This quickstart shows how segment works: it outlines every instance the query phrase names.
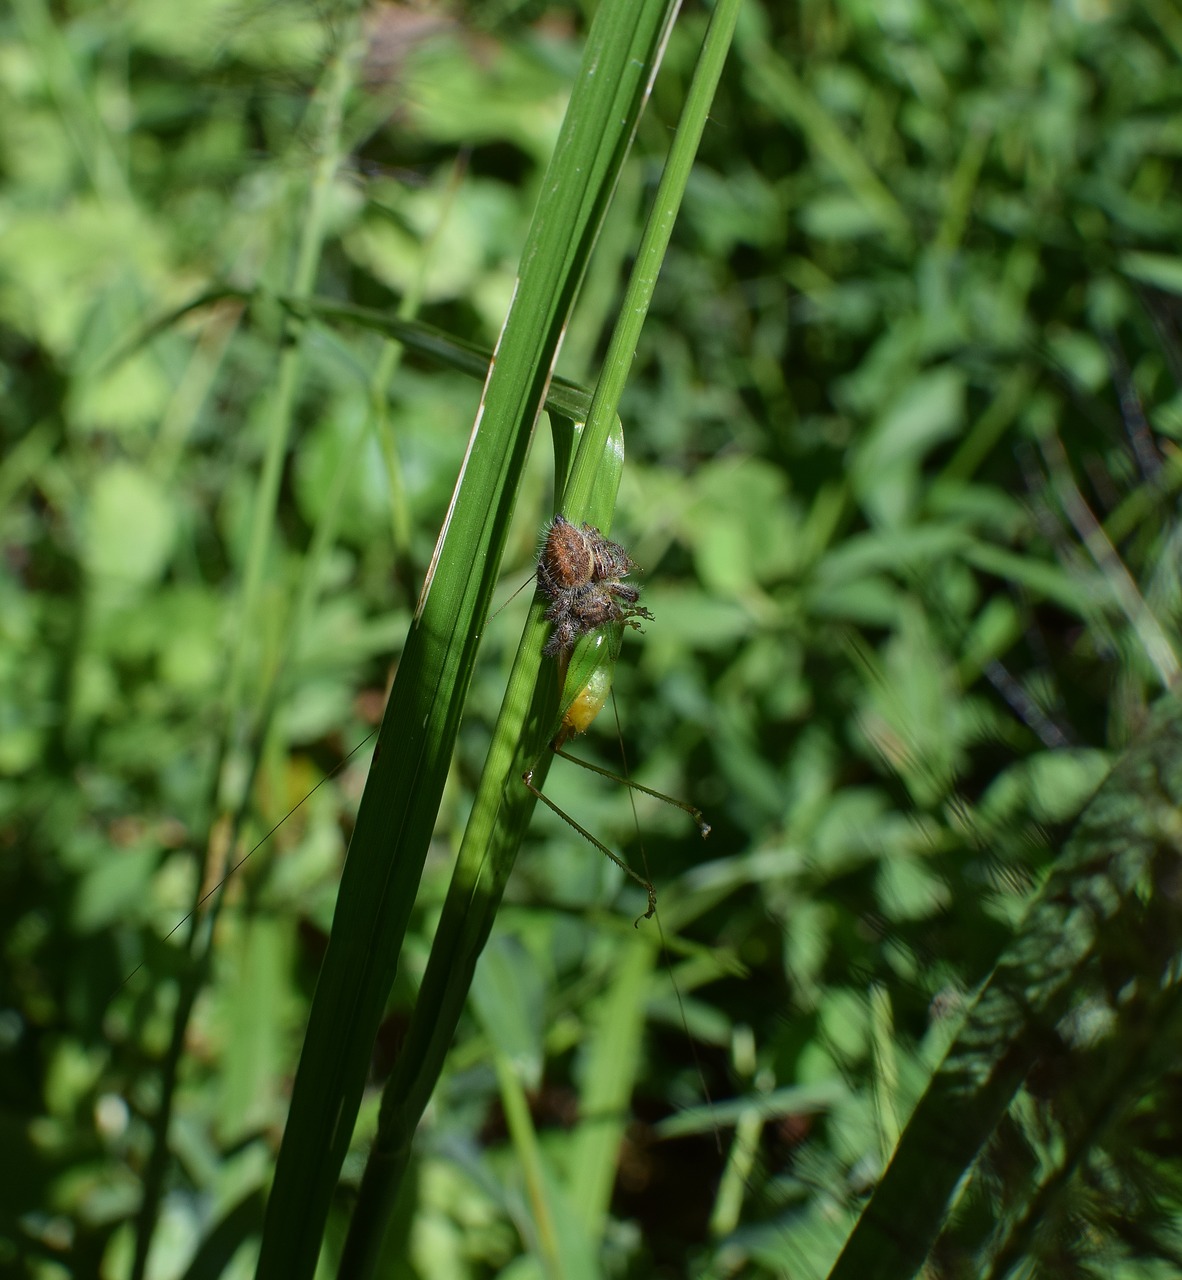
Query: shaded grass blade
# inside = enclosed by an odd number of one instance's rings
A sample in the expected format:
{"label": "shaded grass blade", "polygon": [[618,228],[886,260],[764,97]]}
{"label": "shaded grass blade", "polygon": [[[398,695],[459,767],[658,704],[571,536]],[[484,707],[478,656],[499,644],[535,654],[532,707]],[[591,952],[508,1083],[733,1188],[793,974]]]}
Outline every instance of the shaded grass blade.
{"label": "shaded grass blade", "polygon": [[[1117,1093],[1129,1105],[1141,1096],[1141,1071],[1134,1070],[1144,1047],[1169,1032],[1177,1020],[1176,968],[1182,956],[1182,925],[1176,908],[1179,808],[1182,804],[1182,705],[1172,696],[1164,700],[1143,736],[1127,751],[1081,815],[1056,867],[1013,943],[1004,952],[905,1129],[887,1169],[830,1274],[830,1280],[894,1280],[917,1273],[945,1224],[957,1185],[974,1164],[1040,1061],[1051,1065],[1058,1080],[1068,1081],[1079,1106],[1058,1106],[1088,1132],[1065,1133],[1057,1158],[1082,1152],[1102,1114],[1115,1115],[1112,1088],[1094,1086],[1098,1077],[1126,1082]],[[1103,1069],[1088,1059],[1094,1044],[1087,1035],[1072,1043],[1063,1022],[1075,1010],[1094,1023],[1102,1010],[1114,1020],[1105,1042]],[[1031,1186],[1028,1201],[1012,1208],[1013,1231],[1021,1237],[1021,1222],[1034,1220],[1041,1187]],[[1047,1183],[1067,1177],[1071,1159],[1056,1166]]]}

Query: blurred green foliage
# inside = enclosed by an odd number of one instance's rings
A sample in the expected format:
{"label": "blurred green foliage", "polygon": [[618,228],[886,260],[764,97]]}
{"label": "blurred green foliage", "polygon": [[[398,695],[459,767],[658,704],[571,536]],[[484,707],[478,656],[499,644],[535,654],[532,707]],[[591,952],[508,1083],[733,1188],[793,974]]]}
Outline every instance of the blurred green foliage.
{"label": "blurred green foliage", "polygon": [[[611,1275],[825,1275],[976,986],[991,970],[1074,818],[1178,670],[1182,236],[1182,13],[1174,3],[749,2],[624,404],[629,453],[615,531],[641,566],[654,623],[627,647],[615,687],[624,755],[640,781],[699,803],[715,826],[709,845],[647,800],[637,810],[683,1004],[658,974],[601,1268]],[[150,1275],[248,1274],[259,1215],[365,759],[347,756],[375,724],[465,449],[480,387],[345,323],[309,323],[303,336],[291,442],[255,629],[243,639],[238,611],[253,495],[285,332],[282,310],[311,172],[319,72],[342,24],[313,6],[16,1],[0,19],[0,1099],[0,1268],[34,1276],[125,1274],[183,961],[176,934],[207,861],[210,881],[266,838],[230,883],[177,1075],[171,1163]],[[572,7],[453,11],[381,5],[365,12],[362,70],[344,118],[350,161],[332,174],[315,293],[392,311],[401,304],[457,337],[492,346],[578,54],[582,15]],[[569,1105],[636,903],[611,867],[542,814],[503,913],[475,1010],[424,1130],[405,1227],[408,1276],[531,1275],[517,1154],[506,1142],[490,1043],[525,1066],[535,1122],[560,1166]],[[1177,1067],[1137,1089],[1157,1146],[1130,1154],[1098,1132],[1024,1259],[1054,1275],[1175,1275],[1165,1226],[1179,1210]],[[694,9],[678,25],[560,368],[589,380],[705,21]],[[447,880],[523,603],[491,619],[411,938],[373,1066],[384,1077]],[[547,792],[614,848],[642,857],[628,796],[559,763]],[[538,449],[519,501],[503,596],[527,580],[549,504],[546,449]],[[232,651],[245,642],[251,683],[240,716],[224,723]],[[249,293],[199,310],[141,342],[159,317],[222,285]],[[585,749],[618,766],[620,748],[600,729]],[[1095,1211],[1119,1187],[1124,1227]],[[1010,1123],[1037,1132],[1040,1096]],[[336,525],[324,554],[308,555],[327,519]]]}

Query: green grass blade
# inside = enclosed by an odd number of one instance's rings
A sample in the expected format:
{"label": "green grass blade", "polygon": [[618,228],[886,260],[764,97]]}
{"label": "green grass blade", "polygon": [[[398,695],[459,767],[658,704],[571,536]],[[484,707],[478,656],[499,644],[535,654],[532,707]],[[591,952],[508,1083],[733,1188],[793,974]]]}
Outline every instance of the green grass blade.
{"label": "green grass blade", "polygon": [[563,1191],[552,1165],[543,1151],[531,1118],[525,1092],[512,1064],[501,1051],[494,1050],[494,1061],[509,1132],[520,1160],[531,1211],[530,1230],[534,1251],[543,1262],[546,1274],[568,1280],[597,1280],[602,1275],[591,1240],[582,1228],[575,1205]]}
{"label": "green grass blade", "polygon": [[[601,7],[588,40],[585,58],[525,249],[519,283],[490,376],[457,491],[395,680],[345,867],[330,942],[316,991],[265,1225],[258,1275],[286,1280],[311,1274],[367,1075],[370,1051],[393,978],[431,835],[533,425],[542,403],[559,340],[633,132],[670,15],[668,5],[614,0]],[[371,1258],[381,1236],[374,1220],[364,1248]]]}
{"label": "green grass blade", "polygon": [[580,1092],[579,1123],[572,1142],[570,1198],[589,1237],[600,1241],[606,1225],[621,1143],[630,1118],[629,1102],[639,1070],[648,998],[652,988],[652,976],[658,953],[658,935],[652,930],[621,939],[611,985],[601,1002],[587,1055],[585,1079]]}
{"label": "green grass blade", "polygon": [[[486,381],[494,353],[488,348],[462,339],[421,320],[333,299],[282,295],[274,299],[297,320],[332,326],[354,325],[377,332],[434,363]],[[152,321],[129,340],[97,362],[97,371],[110,371],[194,313],[228,300],[254,305],[274,297],[261,290],[247,290],[226,286],[204,292]],[[569,380],[555,374],[548,384],[544,408],[582,423],[590,413],[591,392]]]}
{"label": "green grass blade", "polygon": [[[616,412],[675,222],[730,46],[740,7],[740,0],[719,0],[709,24],[681,118],[654,199],[596,393],[564,503],[564,512],[574,519],[593,446],[592,431],[601,412]],[[656,957],[655,945],[637,942],[620,962],[610,1001],[610,1015],[597,1034],[580,1106],[581,1121],[574,1143],[572,1199],[594,1239],[599,1237],[607,1217],[627,1102],[636,1073],[650,984],[648,978]],[[610,1123],[604,1117],[620,1117]]]}
{"label": "green grass blade", "polygon": [[[608,435],[612,430],[675,221],[732,38],[740,6],[739,0],[721,0],[712,16],[683,111],[653,203],[613,333],[561,509],[570,520],[588,520],[584,508],[593,487]],[[604,532],[610,531],[610,523],[598,524]]]}

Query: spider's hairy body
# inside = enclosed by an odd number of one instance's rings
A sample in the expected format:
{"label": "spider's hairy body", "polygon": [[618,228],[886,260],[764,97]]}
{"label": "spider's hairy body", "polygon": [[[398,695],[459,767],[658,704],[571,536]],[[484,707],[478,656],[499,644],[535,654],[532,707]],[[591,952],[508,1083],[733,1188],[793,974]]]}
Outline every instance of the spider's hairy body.
{"label": "spider's hairy body", "polygon": [[537,567],[538,590],[550,603],[545,616],[554,626],[543,652],[556,657],[569,652],[579,638],[611,623],[621,623],[639,629],[639,619],[652,620],[648,610],[638,605],[639,588],[622,580],[636,567],[624,547],[606,538],[597,528],[584,523],[580,528],[557,514],[547,533]]}

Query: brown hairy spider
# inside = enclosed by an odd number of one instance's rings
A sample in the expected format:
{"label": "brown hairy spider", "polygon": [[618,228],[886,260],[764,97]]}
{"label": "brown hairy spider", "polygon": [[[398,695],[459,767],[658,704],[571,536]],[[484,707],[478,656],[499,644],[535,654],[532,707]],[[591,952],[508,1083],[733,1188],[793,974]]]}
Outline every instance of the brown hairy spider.
{"label": "brown hairy spider", "polygon": [[639,629],[639,619],[652,620],[651,612],[638,605],[639,588],[621,581],[635,566],[623,546],[605,538],[597,528],[584,523],[579,529],[561,515],[556,516],[549,530],[537,565],[538,591],[551,602],[545,616],[554,626],[542,652],[553,657],[569,651],[579,637],[610,623],[623,623]]}

